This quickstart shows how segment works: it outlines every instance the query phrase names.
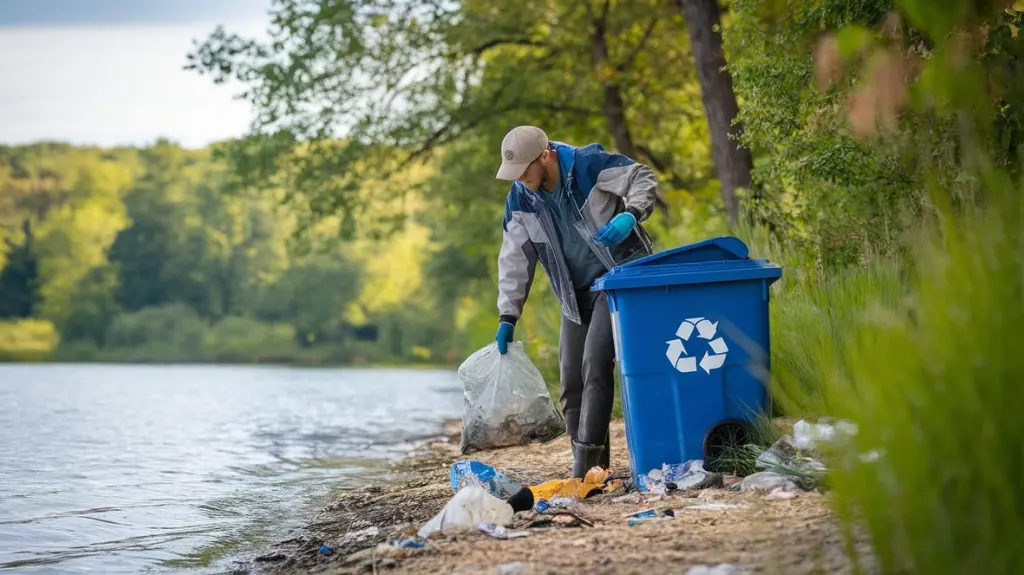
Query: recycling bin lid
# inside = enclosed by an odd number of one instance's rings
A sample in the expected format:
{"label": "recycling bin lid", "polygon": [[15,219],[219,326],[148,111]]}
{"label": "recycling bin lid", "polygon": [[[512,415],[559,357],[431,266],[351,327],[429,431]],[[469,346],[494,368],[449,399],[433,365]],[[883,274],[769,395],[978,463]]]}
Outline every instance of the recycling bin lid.
{"label": "recycling bin lid", "polygon": [[721,236],[659,252],[618,266],[596,280],[591,291],[599,291],[660,286],[763,279],[777,280],[782,274],[781,267],[765,259],[750,259],[747,246],[739,239],[731,236]]}

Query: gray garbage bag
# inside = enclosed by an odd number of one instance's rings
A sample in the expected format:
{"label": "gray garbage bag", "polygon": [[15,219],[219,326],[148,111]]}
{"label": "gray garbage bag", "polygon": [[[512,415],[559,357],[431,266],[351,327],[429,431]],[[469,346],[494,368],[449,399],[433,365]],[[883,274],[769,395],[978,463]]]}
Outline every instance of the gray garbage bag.
{"label": "gray garbage bag", "polygon": [[464,401],[461,449],[463,454],[481,450],[550,440],[566,432],[564,420],[555,408],[542,376],[528,357],[521,342],[510,342],[507,355],[500,355],[495,342],[479,350],[463,362],[458,371],[464,385]]}

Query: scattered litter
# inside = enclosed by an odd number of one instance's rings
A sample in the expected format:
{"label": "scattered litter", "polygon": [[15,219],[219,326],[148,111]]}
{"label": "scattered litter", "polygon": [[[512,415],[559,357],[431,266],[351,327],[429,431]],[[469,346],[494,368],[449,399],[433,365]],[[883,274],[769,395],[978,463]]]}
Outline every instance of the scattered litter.
{"label": "scattered litter", "polygon": [[318,553],[323,554],[331,554],[334,550],[329,546],[323,543],[318,550]]}
{"label": "scattered litter", "polygon": [[495,341],[474,353],[459,366],[458,373],[464,384],[463,426],[461,440],[461,452],[465,454],[475,451],[550,440],[564,433],[566,429],[564,419],[555,408],[543,378],[536,366],[529,359],[521,342],[510,342],[507,355],[500,354]]}
{"label": "scattered litter", "polygon": [[684,509],[691,510],[717,510],[738,509],[745,508],[747,505],[715,502],[707,503],[691,505],[684,507]]}
{"label": "scattered litter", "polygon": [[575,497],[555,497],[551,499],[549,506],[553,508],[566,508],[578,501]]}
{"label": "scattered litter", "polygon": [[792,476],[788,476],[774,471],[763,471],[745,477],[739,485],[739,490],[744,491],[771,491],[779,488],[789,491],[796,491],[800,489]]}
{"label": "scattered litter", "polygon": [[675,514],[673,510],[665,510],[660,512],[657,510],[652,508],[626,515],[628,518],[627,525],[631,527],[648,521],[669,520],[674,518]]}
{"label": "scattered litter", "polygon": [[777,487],[768,494],[767,498],[772,499],[786,500],[795,498],[798,494],[794,491],[788,491],[781,487]]}
{"label": "scattered litter", "polygon": [[405,536],[391,542],[390,545],[393,547],[407,549],[418,549],[426,547],[427,543],[426,541],[418,537],[413,537]]}
{"label": "scattered litter", "polygon": [[719,564],[714,566],[706,565],[699,565],[690,567],[686,572],[686,575],[739,575],[748,571],[735,565],[729,564]]}
{"label": "scattered litter", "polygon": [[810,455],[806,454],[796,446],[794,438],[787,435],[778,440],[755,460],[755,465],[764,469],[775,469],[779,468],[793,470],[804,474],[819,475],[827,471],[826,467],[817,459],[817,454],[812,451]]}
{"label": "scattered litter", "polygon": [[653,469],[639,478],[642,490],[659,495],[668,491],[679,490],[697,489],[710,486],[712,484],[721,482],[721,474],[713,473],[706,471],[703,466],[703,460],[692,460],[679,464],[663,464],[660,469]]}
{"label": "scattered litter", "polygon": [[815,450],[818,442],[825,443],[835,443],[837,439],[846,439],[857,435],[858,431],[856,424],[842,419],[833,424],[826,422],[811,423],[801,419],[793,425],[793,445],[802,450]]}
{"label": "scattered litter", "polygon": [[500,525],[507,525],[513,520],[513,509],[509,504],[494,496],[481,486],[475,485],[470,485],[459,490],[438,514],[419,530],[419,536],[424,538],[436,532],[446,533],[476,529],[481,522],[487,521]]}
{"label": "scattered litter", "polygon": [[585,498],[593,493],[614,490],[621,482],[617,480],[607,481],[611,474],[610,470],[594,467],[587,472],[584,478],[559,479],[546,482],[528,487],[533,494],[535,501],[544,500],[551,507],[563,507]]}
{"label": "scattered litter", "polygon": [[[844,447],[852,447],[852,440],[860,431],[855,423],[844,420],[828,420],[811,423],[801,420],[794,424],[793,437],[794,444],[801,449],[816,450],[822,444]],[[873,449],[856,456],[861,463],[870,463],[879,460],[884,454],[884,450]]]}
{"label": "scattered litter", "polygon": [[549,509],[563,509],[568,507],[578,501],[575,497],[554,497],[549,501],[545,499],[540,499],[535,503],[534,510],[538,512],[543,512]]}
{"label": "scattered litter", "polygon": [[520,562],[513,562],[499,565],[498,570],[498,575],[527,575],[528,572],[526,567],[527,566]]}
{"label": "scattered litter", "polygon": [[475,460],[461,460],[452,464],[450,471],[450,481],[453,491],[457,492],[460,488],[469,484],[480,484],[493,495],[500,498],[506,499],[520,490],[522,485],[513,481],[505,475],[491,466]]}
{"label": "scattered litter", "polygon": [[632,518],[627,521],[627,526],[632,527],[638,525],[652,522],[665,521],[674,519],[674,516],[666,515],[660,515],[655,517],[637,518]]}
{"label": "scattered litter", "polygon": [[375,557],[380,558],[387,558],[393,560],[402,560],[421,553],[427,546],[427,542],[417,537],[402,537],[389,543],[382,543],[371,549]]}
{"label": "scattered litter", "polygon": [[504,526],[495,524],[491,522],[481,522],[478,527],[480,531],[496,539],[512,539],[528,537],[529,533],[525,531],[510,531]]}
{"label": "scattered litter", "polygon": [[[825,480],[828,472],[821,453],[823,447],[831,448],[830,453],[844,455],[838,461],[844,465],[852,461],[853,438],[859,433],[857,425],[849,421],[824,419],[814,423],[801,419],[794,424],[792,434],[783,436],[756,458],[754,465],[772,475],[755,474],[744,479],[738,488],[742,490],[761,490],[772,491],[780,487],[785,491],[810,490]],[[876,461],[885,454],[879,450],[871,450],[856,457],[865,464]]]}
{"label": "scattered litter", "polygon": [[654,517],[658,516],[658,511],[652,508],[641,511],[632,513],[627,513],[623,517],[640,519]]}
{"label": "scattered litter", "polygon": [[375,526],[371,526],[360,530],[346,532],[342,537],[342,541],[346,543],[353,542],[360,542],[370,538],[376,537],[379,533],[379,529]]}
{"label": "scattered litter", "polygon": [[642,519],[629,519],[626,524],[631,527],[641,524],[658,521],[671,520],[673,517],[665,516],[660,516],[658,517]]}
{"label": "scattered litter", "polygon": [[530,529],[560,527],[593,527],[594,523],[578,513],[569,511],[552,509],[545,513],[539,513],[531,511],[521,512],[517,517],[516,526],[522,528]]}

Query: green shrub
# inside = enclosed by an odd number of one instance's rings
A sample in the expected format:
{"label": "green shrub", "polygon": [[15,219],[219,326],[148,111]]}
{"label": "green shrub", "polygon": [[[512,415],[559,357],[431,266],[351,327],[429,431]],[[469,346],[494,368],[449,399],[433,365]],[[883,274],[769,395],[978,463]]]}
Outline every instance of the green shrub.
{"label": "green shrub", "polygon": [[255,362],[270,362],[287,361],[298,353],[298,347],[295,342],[295,328],[286,324],[270,324],[246,317],[225,317],[204,332],[202,357],[207,360],[242,363]]}
{"label": "green shrub", "polygon": [[60,337],[54,325],[50,321],[31,319],[0,322],[0,361],[43,361],[48,360],[59,343]]}
{"label": "green shrub", "polygon": [[207,325],[190,306],[175,303],[162,306],[145,308],[133,313],[123,314],[114,319],[106,334],[105,345],[106,350],[119,350],[127,355],[125,359],[143,360],[147,359],[172,360],[180,359],[187,360],[201,357]]}

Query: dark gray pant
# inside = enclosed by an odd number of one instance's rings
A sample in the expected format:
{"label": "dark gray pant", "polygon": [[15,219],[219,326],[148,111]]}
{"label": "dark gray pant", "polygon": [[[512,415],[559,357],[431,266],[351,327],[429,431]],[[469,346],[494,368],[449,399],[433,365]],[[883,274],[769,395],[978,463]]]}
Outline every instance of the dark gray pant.
{"label": "dark gray pant", "polygon": [[579,299],[582,308],[591,308],[581,310],[582,322],[581,326],[562,316],[559,347],[561,391],[560,402],[569,435],[581,443],[604,444],[608,431],[614,399],[614,368],[615,356],[610,314],[605,293],[582,294]]}

